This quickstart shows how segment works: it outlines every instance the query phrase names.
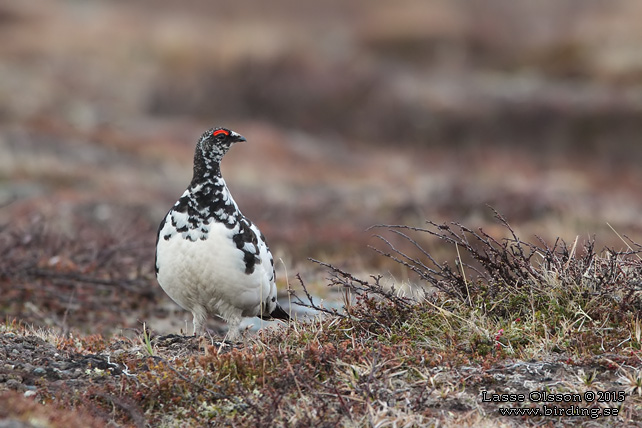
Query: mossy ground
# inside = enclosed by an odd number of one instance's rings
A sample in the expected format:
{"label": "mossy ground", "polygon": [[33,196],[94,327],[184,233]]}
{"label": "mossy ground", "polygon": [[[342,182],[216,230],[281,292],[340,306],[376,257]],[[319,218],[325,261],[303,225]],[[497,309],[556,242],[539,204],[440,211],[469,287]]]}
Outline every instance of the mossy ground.
{"label": "mossy ground", "polygon": [[[432,257],[417,246],[420,256],[397,252],[388,256],[402,260],[418,274],[416,286],[425,286],[411,298],[381,283],[381,276],[362,279],[328,264],[329,286],[342,288],[348,299],[342,310],[329,310],[304,297],[309,291],[302,280],[293,301],[321,311],[314,318],[266,328],[236,344],[217,342],[213,337],[158,336],[149,328],[126,336],[63,335],[52,330],[38,330],[9,322],[2,326],[3,397],[8,404],[4,417],[26,421],[43,419],[43,426],[80,426],[85,423],[143,426],[412,426],[565,426],[570,424],[633,425],[642,417],[642,327],[639,286],[642,265],[635,242],[628,251],[595,253],[591,241],[582,248],[526,244],[514,237],[502,241],[457,225],[443,225],[433,229],[413,229],[415,233],[436,233],[443,239],[457,241],[461,257],[451,262],[458,269],[430,265]],[[594,400],[573,404],[588,409],[617,408],[618,415],[593,419],[589,416],[500,416],[499,407],[537,408],[545,404],[568,408],[570,403],[543,403],[530,400],[508,403],[482,401],[482,390],[489,394],[578,394],[587,398],[586,392],[625,391],[625,399],[611,402]]]}
{"label": "mossy ground", "polygon": [[[638,247],[618,233],[640,240],[642,203],[640,1],[566,2],[560,0],[468,2],[409,0],[403,2],[282,0],[269,2],[140,0],[128,2],[50,0],[0,2],[0,321],[0,422],[37,426],[412,426],[634,426],[640,418],[642,324]],[[244,344],[221,346],[225,325],[210,319],[213,338],[200,340],[175,334],[190,329],[188,316],[165,296],[153,277],[154,243],[157,225],[190,180],[194,143],[205,129],[220,125],[240,131],[250,142],[229,152],[221,168],[238,204],[264,233],[275,256],[281,302],[291,287],[309,308],[292,307],[298,321],[249,334]],[[621,408],[618,418],[500,416],[497,403],[481,401],[483,390],[496,393],[625,391],[625,402],[582,403],[583,407]],[[507,217],[516,231],[494,217],[487,203]],[[366,229],[376,223],[412,225],[408,227]],[[366,249],[380,235],[376,248],[390,258]],[[297,273],[313,299],[309,302]]]}

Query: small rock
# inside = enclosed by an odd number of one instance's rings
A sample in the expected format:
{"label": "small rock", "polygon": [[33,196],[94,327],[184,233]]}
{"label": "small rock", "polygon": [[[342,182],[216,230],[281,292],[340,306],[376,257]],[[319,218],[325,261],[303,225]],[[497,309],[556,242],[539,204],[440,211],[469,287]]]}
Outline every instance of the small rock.
{"label": "small rock", "polygon": [[5,386],[10,389],[21,389],[22,387],[22,383],[15,379],[10,379],[6,381]]}
{"label": "small rock", "polygon": [[35,368],[32,364],[28,363],[21,363],[23,364],[19,364],[20,368],[25,371],[28,372],[32,372]]}
{"label": "small rock", "polygon": [[37,368],[33,369],[32,373],[37,376],[43,376],[46,374],[46,370],[44,368],[40,367],[35,367]]}
{"label": "small rock", "polygon": [[17,419],[1,419],[0,422],[0,428],[22,428],[31,427],[34,425],[29,424],[26,422],[21,421]]}
{"label": "small rock", "polygon": [[30,397],[35,395],[38,393],[34,390],[28,390],[24,392],[24,396],[26,397]]}
{"label": "small rock", "polygon": [[60,370],[57,372],[59,380],[60,379],[70,379],[74,378],[73,373],[71,370]]}

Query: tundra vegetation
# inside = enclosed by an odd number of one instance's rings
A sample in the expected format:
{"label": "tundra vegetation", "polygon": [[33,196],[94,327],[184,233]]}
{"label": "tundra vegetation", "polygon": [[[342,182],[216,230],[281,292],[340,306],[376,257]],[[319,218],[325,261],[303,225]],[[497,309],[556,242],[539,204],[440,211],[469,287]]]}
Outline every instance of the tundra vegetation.
{"label": "tundra vegetation", "polygon": [[[0,425],[57,427],[150,426],[633,426],[642,420],[641,306],[642,120],[641,1],[613,0],[607,3],[570,0],[455,2],[449,0],[270,2],[140,0],[128,2],[50,0],[0,3]],[[238,203],[265,235],[275,257],[280,301],[297,320],[289,325],[255,321],[242,344],[224,345],[225,324],[209,319],[210,336],[190,338],[189,316],[166,297],[154,279],[154,242],[158,224],[190,179],[195,138],[214,125],[239,130],[249,140],[228,153],[221,168]]]}

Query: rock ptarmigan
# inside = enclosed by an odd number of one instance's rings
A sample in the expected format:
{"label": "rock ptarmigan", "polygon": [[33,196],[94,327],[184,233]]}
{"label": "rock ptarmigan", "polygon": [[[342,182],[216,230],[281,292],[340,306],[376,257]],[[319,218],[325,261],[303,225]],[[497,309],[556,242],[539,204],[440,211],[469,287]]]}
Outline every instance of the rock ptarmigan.
{"label": "rock ptarmigan", "polygon": [[156,250],[156,276],[161,287],[176,303],[193,314],[194,334],[201,332],[208,316],[216,315],[226,320],[229,326],[228,338],[233,341],[239,337],[239,325],[243,317],[289,320],[290,318],[277,302],[273,257],[262,234],[256,226],[242,214],[231,195],[221,174],[220,161],[234,143],[246,140],[242,135],[221,127],[207,130],[196,144],[193,178],[188,188],[169,211],[159,226]]}

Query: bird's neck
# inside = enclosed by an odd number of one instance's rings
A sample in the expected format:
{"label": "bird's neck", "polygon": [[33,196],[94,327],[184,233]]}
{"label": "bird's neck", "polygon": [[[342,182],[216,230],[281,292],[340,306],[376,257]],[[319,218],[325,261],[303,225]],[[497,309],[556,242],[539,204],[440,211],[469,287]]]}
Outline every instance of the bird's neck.
{"label": "bird's neck", "polygon": [[214,156],[205,156],[200,147],[197,147],[194,158],[194,165],[192,183],[207,181],[214,181],[218,178],[222,178],[220,167],[220,163],[222,155],[215,154]]}

